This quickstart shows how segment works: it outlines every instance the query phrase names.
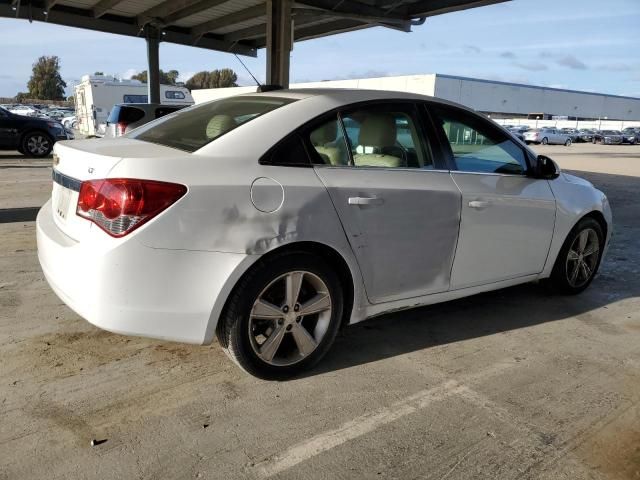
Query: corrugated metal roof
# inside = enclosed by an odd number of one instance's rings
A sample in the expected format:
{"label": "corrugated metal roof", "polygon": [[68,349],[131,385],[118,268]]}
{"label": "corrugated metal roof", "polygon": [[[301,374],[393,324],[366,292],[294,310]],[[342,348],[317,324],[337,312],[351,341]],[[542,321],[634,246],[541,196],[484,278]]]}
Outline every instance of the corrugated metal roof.
{"label": "corrugated metal roof", "polygon": [[[193,45],[203,48],[252,55],[266,44],[266,3],[262,0],[0,0],[0,17],[15,17],[131,36],[141,36],[144,28],[150,26],[162,32],[162,40],[166,42]],[[419,24],[424,17],[496,3],[509,0],[294,0],[292,13],[294,22],[294,41],[320,37],[342,32],[380,26],[406,31]]]}

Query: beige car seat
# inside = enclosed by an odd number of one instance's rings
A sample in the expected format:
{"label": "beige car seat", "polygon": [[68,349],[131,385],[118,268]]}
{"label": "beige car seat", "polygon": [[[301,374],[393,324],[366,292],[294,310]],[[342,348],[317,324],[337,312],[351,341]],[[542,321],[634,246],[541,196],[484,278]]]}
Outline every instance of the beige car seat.
{"label": "beige car seat", "polygon": [[229,115],[224,114],[220,114],[212,117],[208,123],[206,127],[206,135],[208,139],[213,139],[233,129],[237,126],[237,123],[233,117]]}
{"label": "beige car seat", "polygon": [[366,147],[372,148],[372,153],[358,153],[354,155],[354,162],[356,166],[364,166],[385,167],[390,168],[406,166],[402,158],[384,153],[385,149],[397,151],[396,142],[397,135],[395,119],[392,115],[381,113],[370,113],[362,122],[358,139],[358,145],[362,147],[362,150],[366,151]]}
{"label": "beige car seat", "polygon": [[310,138],[312,144],[318,153],[324,160],[325,164],[334,165],[342,165],[341,159],[343,158],[339,149],[335,145],[338,127],[337,122],[333,121],[325,124],[311,133]]}

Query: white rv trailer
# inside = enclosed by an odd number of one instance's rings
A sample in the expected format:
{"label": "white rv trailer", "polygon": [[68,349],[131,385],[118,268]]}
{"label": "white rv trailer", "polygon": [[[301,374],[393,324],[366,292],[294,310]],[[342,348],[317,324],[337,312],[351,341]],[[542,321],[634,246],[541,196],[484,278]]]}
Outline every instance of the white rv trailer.
{"label": "white rv trailer", "polygon": [[[84,75],[80,83],[75,86],[75,95],[76,115],[80,132],[85,135],[98,135],[98,125],[105,124],[113,105],[120,103],[148,103],[148,94],[147,85],[137,80],[120,80],[111,76],[99,75]],[[173,105],[190,105],[194,103],[193,99],[188,89],[182,86],[166,85],[160,85],[160,92],[161,103]]]}

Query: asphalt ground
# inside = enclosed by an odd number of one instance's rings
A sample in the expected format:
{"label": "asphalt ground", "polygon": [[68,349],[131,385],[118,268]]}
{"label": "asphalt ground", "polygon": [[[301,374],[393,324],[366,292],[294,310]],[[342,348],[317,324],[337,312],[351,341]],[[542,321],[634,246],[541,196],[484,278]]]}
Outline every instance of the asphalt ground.
{"label": "asphalt ground", "polygon": [[264,382],[244,374],[227,359],[216,343],[206,347],[121,336],[96,329],[72,312],[50,291],[37,262],[34,215],[51,193],[50,160],[26,160],[15,152],[0,152],[0,479],[106,479],[275,478],[290,479],[341,478],[454,479],[640,479],[640,147],[576,144],[570,147],[536,146],[536,150],[553,158],[566,170],[576,171],[608,194],[615,217],[614,235],[609,253],[591,287],[580,296],[553,296],[538,284],[529,284],[373,319],[345,329],[324,361],[305,376],[286,382]]}

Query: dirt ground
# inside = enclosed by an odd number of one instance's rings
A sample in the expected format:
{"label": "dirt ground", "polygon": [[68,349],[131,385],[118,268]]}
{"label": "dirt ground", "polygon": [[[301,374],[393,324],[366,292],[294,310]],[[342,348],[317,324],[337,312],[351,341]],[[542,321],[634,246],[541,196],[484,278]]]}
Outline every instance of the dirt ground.
{"label": "dirt ground", "polygon": [[[374,319],[346,329],[322,364],[305,376],[288,382],[265,382],[247,376],[230,363],[216,344],[203,347],[121,336],[97,330],[64,306],[48,287],[37,262],[33,218],[50,193],[50,160],[28,161],[16,154],[0,151],[0,479],[262,479],[362,478],[429,479],[640,479],[640,147],[577,145],[570,147],[536,147],[568,170],[578,171],[608,195],[615,215],[614,240],[599,275],[587,292],[575,297],[551,296],[536,283]],[[104,442],[91,447],[91,439]]]}

